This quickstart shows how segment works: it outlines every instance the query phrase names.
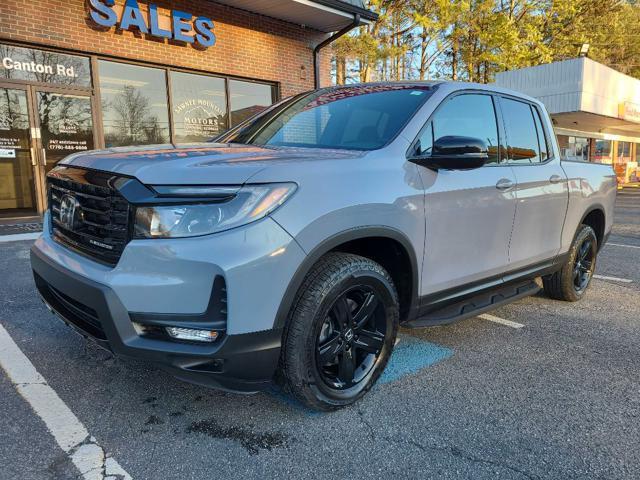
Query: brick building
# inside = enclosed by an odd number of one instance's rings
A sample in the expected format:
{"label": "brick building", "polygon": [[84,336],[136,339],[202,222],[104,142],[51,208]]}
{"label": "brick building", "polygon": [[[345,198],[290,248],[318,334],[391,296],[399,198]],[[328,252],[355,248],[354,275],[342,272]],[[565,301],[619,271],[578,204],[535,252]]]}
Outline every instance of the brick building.
{"label": "brick building", "polygon": [[362,0],[173,0],[1,0],[0,5],[0,219],[33,216],[45,210],[44,176],[58,161],[74,151],[108,147],[162,143],[188,143],[205,141],[281,98],[330,83],[330,54],[316,49],[359,23],[375,20],[375,15],[363,8]]}

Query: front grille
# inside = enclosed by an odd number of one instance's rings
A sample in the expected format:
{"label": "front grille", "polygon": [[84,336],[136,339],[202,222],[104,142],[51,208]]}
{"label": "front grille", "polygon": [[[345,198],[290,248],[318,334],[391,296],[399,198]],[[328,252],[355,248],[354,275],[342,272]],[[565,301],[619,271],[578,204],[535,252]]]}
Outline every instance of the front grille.
{"label": "front grille", "polygon": [[[130,205],[114,186],[122,177],[103,172],[66,167],[57,167],[48,174],[48,197],[53,239],[78,252],[110,266],[116,265],[126,245],[130,239],[129,225]],[[70,217],[69,213],[70,209],[62,207],[63,201],[68,205],[74,203],[75,213]],[[61,206],[64,213],[61,217]]]}

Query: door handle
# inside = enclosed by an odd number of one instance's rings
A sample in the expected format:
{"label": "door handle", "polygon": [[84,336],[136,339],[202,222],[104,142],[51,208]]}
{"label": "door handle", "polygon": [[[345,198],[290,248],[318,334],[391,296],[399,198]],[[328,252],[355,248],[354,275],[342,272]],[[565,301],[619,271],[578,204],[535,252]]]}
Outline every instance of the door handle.
{"label": "door handle", "polygon": [[560,175],[554,174],[549,178],[549,182],[553,184],[559,183],[563,181],[563,179]]}
{"label": "door handle", "polygon": [[496,184],[496,187],[498,190],[505,191],[509,190],[514,187],[514,182],[509,179],[505,178],[501,178]]}
{"label": "door handle", "polygon": [[41,148],[42,152],[43,165],[45,166],[47,165],[47,161],[46,150],[45,148]]}

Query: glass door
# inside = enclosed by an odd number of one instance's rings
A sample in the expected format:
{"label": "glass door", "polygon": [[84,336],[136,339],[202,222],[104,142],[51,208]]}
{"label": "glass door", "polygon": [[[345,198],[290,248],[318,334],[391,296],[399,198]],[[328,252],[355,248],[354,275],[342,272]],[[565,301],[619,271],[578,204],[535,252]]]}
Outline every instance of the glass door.
{"label": "glass door", "polygon": [[38,211],[34,173],[34,168],[36,161],[31,135],[28,95],[26,89],[0,87],[0,219],[36,215]]}
{"label": "glass door", "polygon": [[59,161],[72,153],[94,149],[94,127],[92,101],[90,96],[44,91],[36,91],[34,100],[36,105],[37,123],[40,133],[40,151],[41,163],[44,167],[44,174],[48,173]]}
{"label": "glass door", "polygon": [[47,208],[46,175],[60,160],[73,153],[94,149],[94,126],[92,96],[72,92],[68,93],[59,90],[31,87],[31,97],[33,106],[36,143],[35,150],[38,160],[36,187],[40,213]]}

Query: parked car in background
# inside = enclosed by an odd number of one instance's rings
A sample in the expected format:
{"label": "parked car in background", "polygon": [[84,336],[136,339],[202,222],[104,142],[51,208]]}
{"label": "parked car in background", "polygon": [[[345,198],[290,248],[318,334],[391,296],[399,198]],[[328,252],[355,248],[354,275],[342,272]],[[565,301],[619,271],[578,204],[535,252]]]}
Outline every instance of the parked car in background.
{"label": "parked car in background", "polygon": [[417,328],[445,324],[475,315],[539,291],[541,285],[551,298],[574,301],[584,297],[596,266],[597,255],[612,227],[616,177],[609,165],[561,161],[550,119],[538,100],[492,86],[458,83],[408,82],[353,85],[314,90],[282,101],[209,144],[113,149],[72,154],[49,174],[49,208],[42,237],[33,245],[31,258],[36,285],[46,304],[65,321],[115,354],[150,360],[185,381],[236,391],[255,392],[276,379],[306,405],[327,411],[353,403],[375,384],[390,357],[400,325]]}

